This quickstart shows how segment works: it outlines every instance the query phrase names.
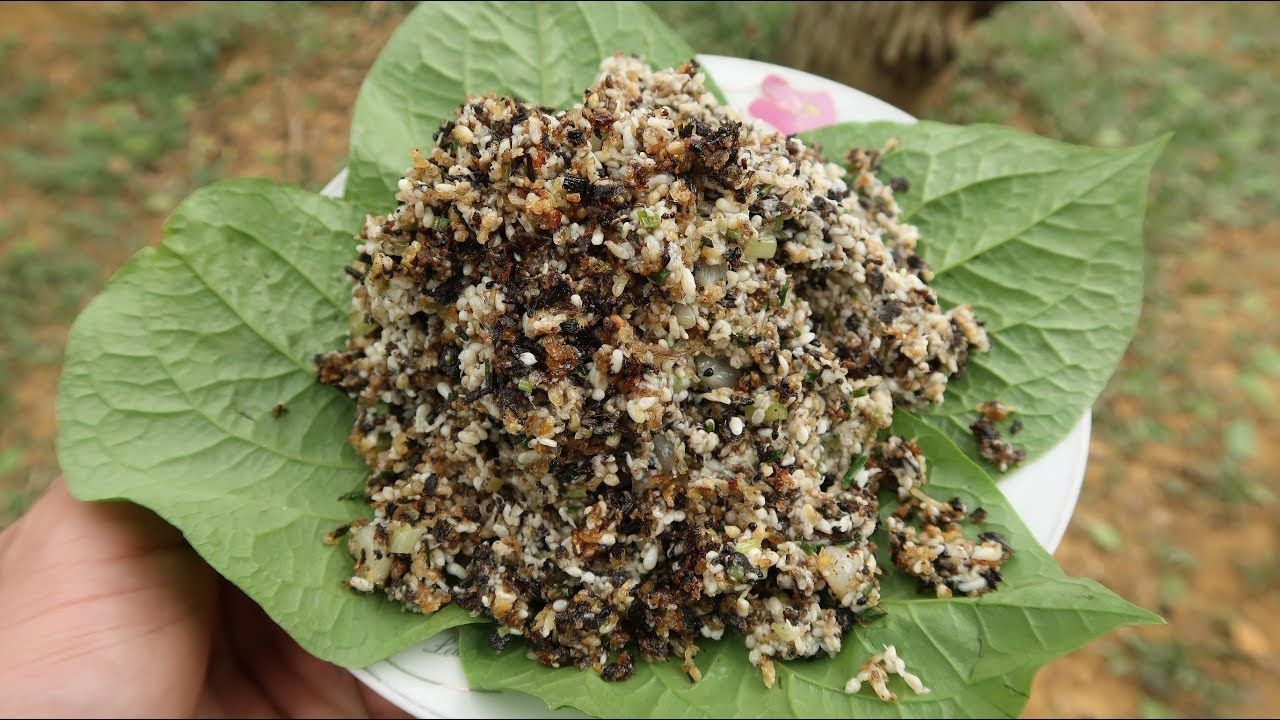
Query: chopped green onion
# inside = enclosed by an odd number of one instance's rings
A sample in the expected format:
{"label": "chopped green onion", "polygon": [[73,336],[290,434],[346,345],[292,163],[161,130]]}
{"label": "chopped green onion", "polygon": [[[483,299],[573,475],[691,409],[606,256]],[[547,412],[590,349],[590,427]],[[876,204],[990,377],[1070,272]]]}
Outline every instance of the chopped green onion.
{"label": "chopped green onion", "polygon": [[818,372],[814,371],[811,371],[806,374],[804,378],[804,382],[809,383],[813,383],[817,381],[820,376]]}
{"label": "chopped green onion", "polygon": [[410,554],[414,552],[422,536],[425,532],[425,528],[408,525],[402,525],[393,531],[388,546],[390,552],[398,554]]}
{"label": "chopped green onion", "polygon": [[641,209],[637,211],[637,218],[641,226],[648,229],[658,228],[661,223],[661,219],[659,215],[646,209]]}
{"label": "chopped green onion", "polygon": [[787,622],[773,622],[771,627],[781,640],[790,642],[799,637],[799,631]]}
{"label": "chopped green onion", "polygon": [[349,315],[351,334],[354,336],[363,336],[377,329],[377,326],[369,320],[368,316],[354,312]]}
{"label": "chopped green onion", "polygon": [[852,397],[857,398],[863,397],[868,394],[868,390],[865,386],[861,388],[859,388],[853,392]]}
{"label": "chopped green onion", "polygon": [[776,217],[772,222],[770,227],[773,232],[776,232],[781,229],[785,219],[784,217]]}
{"label": "chopped green onion", "polygon": [[747,243],[744,248],[744,256],[750,259],[770,259],[775,256],[777,249],[777,240],[771,235],[764,235],[758,239]]}
{"label": "chopped green onion", "polygon": [[714,432],[716,425],[714,419],[707,419],[704,423],[704,429],[708,432]]}
{"label": "chopped green onion", "polygon": [[563,496],[568,499],[585,499],[587,496],[587,491],[585,487],[579,486],[569,488]]}
{"label": "chopped green onion", "polygon": [[736,565],[727,568],[726,574],[731,581],[737,582],[741,581],[745,576],[745,571],[740,567]]}
{"label": "chopped green onion", "polygon": [[785,304],[788,295],[791,288],[791,284],[789,280],[784,283],[779,292],[779,304]]}
{"label": "chopped green onion", "polygon": [[773,449],[763,457],[762,462],[770,464],[778,462],[782,457],[783,454],[781,450]]}
{"label": "chopped green onion", "polygon": [[669,270],[664,269],[650,276],[650,279],[655,283],[659,285],[663,284],[669,275]]}
{"label": "chopped green onion", "polygon": [[857,623],[864,626],[875,622],[887,616],[887,611],[879,605],[875,605],[869,607],[862,611],[855,613],[854,618]]}
{"label": "chopped green onion", "polygon": [[[763,423],[770,423],[785,419],[788,415],[788,410],[786,406],[776,402],[771,402],[764,410]],[[753,418],[760,407],[754,404],[748,409],[747,416]]]}
{"label": "chopped green onion", "polygon": [[818,549],[816,546],[806,542],[800,542],[799,545],[804,552],[809,555],[814,555],[818,553]]}
{"label": "chopped green onion", "polygon": [[761,548],[762,538],[753,536],[735,545],[735,551],[744,555],[749,555],[750,551],[754,550],[758,550]]}
{"label": "chopped green onion", "polygon": [[866,465],[870,457],[866,454],[860,454],[854,461],[842,478],[842,482],[847,486],[852,486],[855,475]]}
{"label": "chopped green onion", "polygon": [[741,233],[736,230],[730,229],[725,232],[725,236],[732,240],[739,242],[743,240]]}
{"label": "chopped green onion", "polygon": [[736,345],[743,348],[747,347],[751,344],[748,339],[737,333],[731,334],[731,339],[734,343]]}
{"label": "chopped green onion", "polygon": [[823,436],[822,445],[825,451],[833,455],[838,454],[841,448],[839,437],[833,433]]}
{"label": "chopped green onion", "polygon": [[681,392],[684,386],[684,382],[683,377],[676,373],[673,380],[673,392],[677,394]]}
{"label": "chopped green onion", "polygon": [[380,401],[375,408],[375,414],[379,416],[385,416],[390,414],[390,405],[384,401]]}
{"label": "chopped green onion", "polygon": [[788,415],[788,410],[786,406],[776,402],[772,402],[765,411],[764,419],[766,423],[769,423],[785,419]]}
{"label": "chopped green onion", "polygon": [[517,382],[517,386],[523,393],[531,393],[534,388],[534,384],[530,378],[526,377]]}
{"label": "chopped green onion", "polygon": [[438,231],[443,231],[449,227],[449,221],[447,217],[442,215],[435,216],[433,223],[433,228]]}

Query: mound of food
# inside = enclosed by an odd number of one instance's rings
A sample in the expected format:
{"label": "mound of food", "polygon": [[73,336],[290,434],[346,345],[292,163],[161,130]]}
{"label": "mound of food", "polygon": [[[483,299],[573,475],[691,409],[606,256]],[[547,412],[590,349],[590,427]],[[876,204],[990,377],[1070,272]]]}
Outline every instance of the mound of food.
{"label": "mound of food", "polygon": [[491,95],[470,98],[401,179],[393,213],[367,219],[355,264],[351,332],[345,349],[318,357],[319,378],[356,398],[359,413],[350,440],[369,465],[367,492],[374,518],[352,523],[347,546],[356,561],[352,589],[383,592],[410,608],[430,613],[451,602],[499,622],[492,646],[519,635],[543,664],[594,667],[610,680],[630,676],[630,645],[648,658],[680,657],[695,680],[697,640],[737,631],[771,684],[774,660],[837,652],[846,630],[879,602],[877,562],[869,539],[878,522],[877,491],[895,487],[902,503],[889,528],[893,562],[940,596],[993,590],[1011,550],[999,535],[971,542],[956,528],[966,509],[925,495],[926,459],[910,438],[886,436],[895,405],[937,402],[970,353],[988,349],[987,335],[966,306],[943,311],[928,284],[932,273],[915,253],[917,230],[899,220],[892,185],[876,178],[878,152],[854,151],[850,174],[801,142],[747,121],[708,94],[695,64],[655,73],[637,58],[609,58],[580,105],[562,112]]}

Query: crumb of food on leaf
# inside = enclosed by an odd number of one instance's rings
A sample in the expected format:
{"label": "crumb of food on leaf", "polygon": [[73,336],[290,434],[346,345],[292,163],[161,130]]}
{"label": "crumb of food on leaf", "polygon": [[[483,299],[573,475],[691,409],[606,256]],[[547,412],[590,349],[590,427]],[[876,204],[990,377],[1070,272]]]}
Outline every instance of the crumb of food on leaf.
{"label": "crumb of food on leaf", "polygon": [[349,532],[350,524],[343,524],[336,527],[324,536],[324,543],[330,545],[335,545],[339,543],[341,538]]}
{"label": "crumb of food on leaf", "polygon": [[767,688],[772,688],[776,681],[776,668],[772,659],[765,657],[755,662],[762,674],[762,681]]}
{"label": "crumb of food on leaf", "polygon": [[860,668],[859,672],[849,679],[844,687],[844,692],[850,694],[858,693],[864,683],[869,684],[880,699],[887,702],[896,701],[896,695],[888,689],[889,674],[898,674],[913,692],[919,695],[927,694],[932,691],[925,686],[919,677],[907,671],[905,662],[898,654],[894,645],[887,645],[882,652],[871,656]]}
{"label": "crumb of food on leaf", "polygon": [[[997,400],[985,402],[978,407],[979,417],[970,425],[970,429],[979,447],[979,455],[996,466],[999,471],[1003,472],[1025,460],[1026,451],[1003,439],[1001,431],[993,423],[1007,418],[1015,411],[1011,407]],[[1023,428],[1020,420],[1015,420],[1010,427],[1010,435],[1015,434]]]}
{"label": "crumb of food on leaf", "polygon": [[696,646],[690,645],[684,648],[682,668],[691,680],[696,683],[701,680],[702,674],[700,670],[696,665],[694,661],[694,657],[700,649]]}
{"label": "crumb of food on leaf", "polygon": [[1014,408],[998,400],[989,400],[979,405],[977,409],[985,420],[992,423],[1004,420],[1014,412]]}
{"label": "crumb of food on leaf", "polygon": [[890,557],[896,567],[916,579],[921,591],[931,591],[938,597],[975,596],[995,590],[1003,579],[999,568],[1013,555],[1013,549],[1000,533],[993,531],[980,532],[976,542],[965,537],[961,524],[967,521],[984,522],[987,512],[979,507],[970,515],[963,499],[956,497],[944,502],[929,496],[924,489],[924,480],[927,476],[926,459],[916,442],[891,437],[877,447],[873,463],[892,472],[901,501],[896,510],[884,520],[889,536]]}

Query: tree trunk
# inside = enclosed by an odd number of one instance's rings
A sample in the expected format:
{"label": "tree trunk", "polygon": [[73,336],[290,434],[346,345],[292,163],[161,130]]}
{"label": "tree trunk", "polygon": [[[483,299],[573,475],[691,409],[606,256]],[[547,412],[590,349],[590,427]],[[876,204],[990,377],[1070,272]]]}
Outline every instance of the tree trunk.
{"label": "tree trunk", "polygon": [[918,112],[933,88],[953,63],[959,46],[973,22],[988,15],[999,2],[805,2],[797,4],[780,56],[784,64],[830,78],[864,91],[913,113]]}

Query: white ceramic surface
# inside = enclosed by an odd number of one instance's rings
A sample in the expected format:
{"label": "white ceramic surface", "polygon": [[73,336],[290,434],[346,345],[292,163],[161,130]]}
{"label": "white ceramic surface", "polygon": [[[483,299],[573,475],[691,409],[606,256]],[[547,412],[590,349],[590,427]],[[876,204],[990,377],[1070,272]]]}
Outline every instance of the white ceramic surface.
{"label": "white ceramic surface", "polygon": [[[416,717],[585,717],[573,710],[550,711],[540,700],[520,693],[473,692],[468,688],[458,657],[456,632],[450,630],[368,668],[351,670],[356,677],[394,704]],[[806,130],[806,123],[880,120],[911,123],[914,117],[872,96],[815,75],[762,62],[712,55],[699,55],[698,60],[720,86],[730,104],[761,119],[794,124]],[[1087,410],[1066,438],[1040,458],[999,479],[999,487],[1042,545],[1050,551],[1055,551],[1071,519],[1085,473],[1092,417]],[[344,169],[320,193],[340,197],[347,177]]]}

